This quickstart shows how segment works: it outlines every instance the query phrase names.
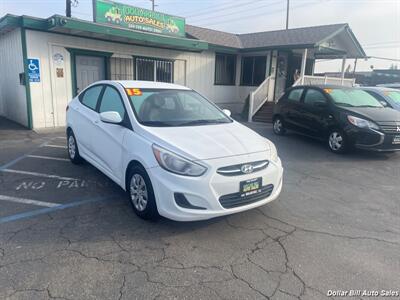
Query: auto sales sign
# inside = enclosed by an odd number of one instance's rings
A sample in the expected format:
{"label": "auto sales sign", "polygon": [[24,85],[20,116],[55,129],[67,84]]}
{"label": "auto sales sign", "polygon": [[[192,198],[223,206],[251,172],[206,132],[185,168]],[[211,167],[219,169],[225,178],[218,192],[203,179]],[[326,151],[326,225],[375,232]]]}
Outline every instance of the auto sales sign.
{"label": "auto sales sign", "polygon": [[185,19],[180,17],[172,16],[154,11],[105,0],[94,1],[95,9],[95,22],[108,24],[122,27],[132,29],[168,35],[183,37],[185,36]]}

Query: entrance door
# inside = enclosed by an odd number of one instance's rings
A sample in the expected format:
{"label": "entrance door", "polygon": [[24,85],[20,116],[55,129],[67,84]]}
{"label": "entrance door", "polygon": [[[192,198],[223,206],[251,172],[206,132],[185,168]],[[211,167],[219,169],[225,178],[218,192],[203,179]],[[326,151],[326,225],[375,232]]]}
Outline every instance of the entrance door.
{"label": "entrance door", "polygon": [[76,72],[77,94],[84,89],[89,85],[97,81],[106,79],[105,74],[105,61],[104,57],[92,56],[81,55],[77,55],[75,59],[76,63]]}
{"label": "entrance door", "polygon": [[275,90],[275,99],[279,99],[285,91],[286,87],[287,76],[288,66],[288,54],[285,52],[279,52],[277,60],[277,69],[276,80],[275,85],[276,83]]}

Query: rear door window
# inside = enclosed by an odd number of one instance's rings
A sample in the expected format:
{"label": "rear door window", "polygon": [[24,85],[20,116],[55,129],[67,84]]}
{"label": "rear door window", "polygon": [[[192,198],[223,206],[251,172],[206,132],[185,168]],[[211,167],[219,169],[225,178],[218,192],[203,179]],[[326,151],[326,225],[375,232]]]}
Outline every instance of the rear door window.
{"label": "rear door window", "polygon": [[304,90],[305,89],[300,88],[298,89],[294,89],[289,92],[287,99],[294,102],[300,102],[302,94]]}
{"label": "rear door window", "polygon": [[103,87],[102,85],[97,85],[86,90],[83,95],[80,99],[82,104],[93,110],[96,110],[97,103]]}

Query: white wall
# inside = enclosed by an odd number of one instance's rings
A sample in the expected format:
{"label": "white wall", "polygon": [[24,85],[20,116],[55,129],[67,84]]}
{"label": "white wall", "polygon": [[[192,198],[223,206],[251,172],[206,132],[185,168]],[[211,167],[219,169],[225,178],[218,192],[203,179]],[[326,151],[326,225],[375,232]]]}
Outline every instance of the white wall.
{"label": "white wall", "polygon": [[[205,51],[201,53],[172,50],[115,43],[44,32],[32,31],[27,31],[27,47],[28,57],[40,59],[41,69],[41,83],[31,83],[32,108],[35,128],[44,127],[63,126],[65,117],[65,106],[72,97],[71,69],[69,52],[65,48],[74,48],[110,52],[122,57],[136,55],[176,60],[175,67],[186,69],[186,76],[180,73],[174,74],[177,83],[183,83],[201,93],[221,107],[230,109],[235,113],[241,112],[245,99],[250,91],[257,87],[240,87],[240,56],[238,56],[236,86],[214,86],[215,58],[215,53],[211,51]],[[55,53],[63,54],[64,60],[62,67],[64,71],[64,78],[57,78],[54,62],[52,58]],[[52,119],[52,107],[57,107],[54,111],[54,123]]]}
{"label": "white wall", "polygon": [[0,35],[0,71],[1,69],[0,78],[0,115],[26,126],[28,126],[26,95],[25,86],[19,84],[19,74],[24,72],[23,61],[21,37],[21,32],[19,28],[4,35]]}

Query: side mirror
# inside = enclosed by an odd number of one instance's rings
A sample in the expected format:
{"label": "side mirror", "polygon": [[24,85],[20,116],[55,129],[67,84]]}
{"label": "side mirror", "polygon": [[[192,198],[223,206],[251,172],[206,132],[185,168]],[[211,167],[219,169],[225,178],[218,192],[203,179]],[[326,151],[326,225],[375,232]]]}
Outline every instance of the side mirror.
{"label": "side mirror", "polygon": [[231,111],[227,109],[223,109],[223,111],[222,109],[223,113],[229,117],[231,116]]}
{"label": "side mirror", "polygon": [[380,101],[379,101],[384,107],[388,107],[389,106],[387,102],[382,100]]}
{"label": "side mirror", "polygon": [[114,124],[119,124],[123,121],[122,118],[118,112],[114,111],[106,111],[108,112],[104,112],[100,113],[100,119],[102,122]]}

